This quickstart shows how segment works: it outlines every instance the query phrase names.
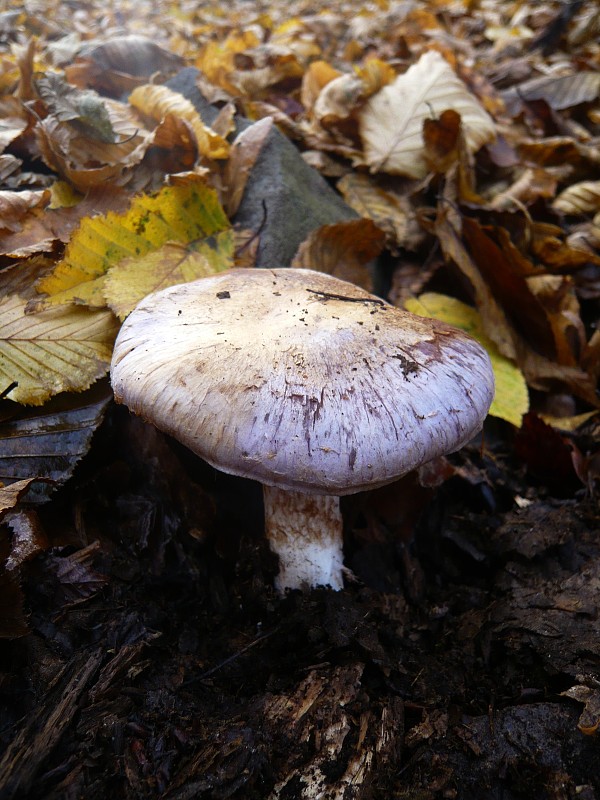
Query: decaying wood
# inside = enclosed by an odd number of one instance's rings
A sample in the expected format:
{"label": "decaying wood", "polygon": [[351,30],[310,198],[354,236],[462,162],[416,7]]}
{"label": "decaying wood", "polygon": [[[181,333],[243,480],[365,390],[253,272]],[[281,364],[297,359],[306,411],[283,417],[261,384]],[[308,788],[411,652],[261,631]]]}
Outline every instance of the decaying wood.
{"label": "decaying wood", "polygon": [[0,796],[9,800],[21,797],[29,790],[37,777],[40,769],[52,752],[77,713],[81,699],[104,659],[101,648],[91,653],[79,653],[66,665],[50,687],[41,708],[30,717],[16,735],[0,761]]}

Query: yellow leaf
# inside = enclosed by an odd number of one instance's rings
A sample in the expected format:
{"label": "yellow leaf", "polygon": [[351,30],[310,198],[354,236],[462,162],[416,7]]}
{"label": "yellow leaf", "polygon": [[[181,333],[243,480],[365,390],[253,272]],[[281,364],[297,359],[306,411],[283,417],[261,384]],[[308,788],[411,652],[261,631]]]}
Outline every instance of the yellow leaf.
{"label": "yellow leaf", "polygon": [[122,321],[142,299],[150,293],[178,283],[188,282],[220,272],[232,266],[235,246],[235,237],[232,228],[207,239],[188,246],[170,242],[140,258],[129,258],[122,261],[110,270],[106,278],[105,293],[109,305]]}
{"label": "yellow leaf", "polygon": [[167,86],[147,84],[137,87],[129,96],[129,103],[143,114],[150,117],[160,123],[167,115],[172,114],[186,121],[193,131],[196,138],[200,154],[212,159],[224,159],[228,157],[229,151],[229,143],[203,122],[192,103],[179,93],[171,90]]}
{"label": "yellow leaf", "polygon": [[107,372],[112,353],[112,348],[118,329],[117,320],[109,310],[95,310],[74,306],[60,306],[29,315],[25,311],[31,291],[27,284],[33,278],[34,270],[19,266],[2,272],[0,283],[0,386],[4,389],[17,384],[6,396],[17,402],[35,405],[41,404],[51,396],[64,391],[82,391]]}
{"label": "yellow leaf", "polygon": [[496,384],[496,394],[489,413],[520,428],[522,416],[529,410],[529,400],[527,386],[523,374],[512,362],[501,354],[492,340],[484,333],[481,317],[475,309],[454,298],[435,293],[424,293],[418,298],[409,299],[405,304],[407,309],[413,313],[438,319],[465,331],[479,341],[487,351],[492,363]]}
{"label": "yellow leaf", "polygon": [[187,180],[165,187],[155,194],[136,196],[127,212],[119,214],[113,212],[84,219],[73,235],[62,261],[58,263],[52,273],[38,282],[37,291],[49,295],[32,307],[39,308],[75,302],[97,307],[106,305],[104,290],[105,275],[108,269],[126,258],[139,258],[159,248],[168,242],[187,244],[228,228],[230,224],[219,202],[215,191],[208,187],[202,178],[192,175]]}

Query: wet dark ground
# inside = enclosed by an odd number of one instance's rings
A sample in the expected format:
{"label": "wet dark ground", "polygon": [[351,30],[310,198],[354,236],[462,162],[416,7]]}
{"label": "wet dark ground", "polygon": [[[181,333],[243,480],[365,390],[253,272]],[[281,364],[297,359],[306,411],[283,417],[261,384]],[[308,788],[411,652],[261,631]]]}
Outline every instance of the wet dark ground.
{"label": "wet dark ground", "polygon": [[29,518],[47,543],[21,566],[22,607],[30,633],[0,644],[0,798],[41,800],[125,798],[332,798],[510,800],[514,798],[588,800],[600,797],[600,535],[598,501],[560,458],[527,465],[528,441],[515,441],[507,427],[490,426],[479,444],[379,491],[344,499],[346,561],[355,576],[339,594],[322,589],[278,598],[271,587],[277,564],[262,539],[260,486],[219,474],[121,409],[112,409],[74,478]]}

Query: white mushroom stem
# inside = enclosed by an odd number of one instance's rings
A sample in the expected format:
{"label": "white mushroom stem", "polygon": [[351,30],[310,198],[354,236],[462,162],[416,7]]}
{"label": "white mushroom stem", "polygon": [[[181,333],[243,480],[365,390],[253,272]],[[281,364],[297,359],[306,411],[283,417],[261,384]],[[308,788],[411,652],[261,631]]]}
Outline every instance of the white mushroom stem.
{"label": "white mushroom stem", "polygon": [[282,594],[287,589],[297,589],[320,586],[329,586],[335,590],[343,589],[343,526],[338,497],[308,494],[300,492],[288,491],[265,485],[263,489],[265,514],[265,531],[271,549],[279,558],[280,571],[275,580],[275,587]]}

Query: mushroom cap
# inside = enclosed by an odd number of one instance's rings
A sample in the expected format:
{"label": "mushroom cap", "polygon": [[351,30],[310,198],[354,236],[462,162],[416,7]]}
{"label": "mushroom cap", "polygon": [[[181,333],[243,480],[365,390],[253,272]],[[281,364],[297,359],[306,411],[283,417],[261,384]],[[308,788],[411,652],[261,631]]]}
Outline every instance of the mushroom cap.
{"label": "mushroom cap", "polygon": [[125,321],[116,341],[110,374],[116,400],[175,438],[220,470],[282,488],[318,494],[344,495],[384,485],[433,458],[459,449],[480,430],[494,395],[493,372],[486,351],[467,334],[448,325],[399,310],[356,286],[318,271],[287,269],[235,269],[189,283],[173,286],[146,297]]}

